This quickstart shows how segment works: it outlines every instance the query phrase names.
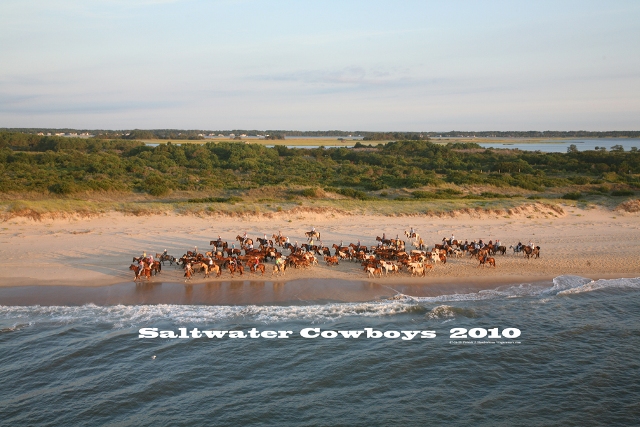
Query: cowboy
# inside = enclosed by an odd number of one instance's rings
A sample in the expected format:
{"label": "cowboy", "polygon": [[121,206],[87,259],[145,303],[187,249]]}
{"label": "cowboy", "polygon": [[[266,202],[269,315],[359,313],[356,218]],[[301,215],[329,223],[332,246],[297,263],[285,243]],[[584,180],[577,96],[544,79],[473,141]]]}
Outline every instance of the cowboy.
{"label": "cowboy", "polygon": [[453,245],[453,243],[455,239],[453,234],[452,233],[450,241],[450,245]]}

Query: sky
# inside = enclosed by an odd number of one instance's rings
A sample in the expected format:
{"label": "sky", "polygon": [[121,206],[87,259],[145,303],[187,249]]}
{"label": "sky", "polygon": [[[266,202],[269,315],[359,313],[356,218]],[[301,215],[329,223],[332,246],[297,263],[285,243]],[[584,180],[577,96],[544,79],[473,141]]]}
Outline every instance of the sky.
{"label": "sky", "polygon": [[38,127],[92,129],[260,129],[396,131],[567,130],[640,130],[640,1],[455,1],[397,1],[87,0],[1,0],[0,5],[0,127]]}

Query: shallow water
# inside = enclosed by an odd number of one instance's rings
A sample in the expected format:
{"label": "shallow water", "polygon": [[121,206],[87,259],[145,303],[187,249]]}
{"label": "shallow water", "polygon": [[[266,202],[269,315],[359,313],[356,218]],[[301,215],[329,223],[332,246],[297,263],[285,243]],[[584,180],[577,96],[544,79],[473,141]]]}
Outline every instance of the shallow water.
{"label": "shallow water", "polygon": [[[301,303],[284,305],[153,305],[0,306],[0,424],[5,425],[391,425],[634,425],[640,412],[640,364],[636,355],[640,340],[640,279],[591,280],[564,275],[547,284],[524,284],[483,291],[451,295],[414,297],[398,294],[397,299],[352,303]],[[138,338],[140,327],[179,332],[178,328],[233,331],[293,331],[289,339],[249,338]],[[336,331],[435,331],[436,338],[321,338],[302,338],[299,332],[306,328]],[[452,328],[475,329],[520,329],[520,337],[450,339]]]}
{"label": "shallow water", "polygon": [[598,147],[603,147],[609,150],[616,145],[622,146],[625,151],[630,151],[634,146],[636,149],[640,148],[640,139],[634,138],[594,138],[596,139],[586,138],[581,139],[578,138],[574,139],[568,139],[556,142],[525,143],[511,142],[506,142],[502,143],[498,142],[484,143],[479,140],[469,141],[476,142],[483,148],[493,148],[516,149],[524,151],[559,152],[566,153],[570,145],[574,144],[578,151],[583,151],[594,150]]}

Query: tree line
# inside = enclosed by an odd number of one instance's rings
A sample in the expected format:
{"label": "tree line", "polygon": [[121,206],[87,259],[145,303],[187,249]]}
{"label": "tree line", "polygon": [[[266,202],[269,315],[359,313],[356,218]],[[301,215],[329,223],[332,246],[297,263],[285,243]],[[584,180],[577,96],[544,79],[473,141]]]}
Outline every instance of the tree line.
{"label": "tree line", "polygon": [[[427,140],[407,140],[390,142],[372,147],[302,149],[283,146],[269,147],[230,141],[180,145],[169,143],[153,147],[134,140],[77,139],[5,132],[0,134],[0,192],[29,192],[67,194],[83,191],[117,191],[144,192],[157,196],[165,195],[174,190],[248,189],[263,186],[296,186],[319,187],[355,198],[378,197],[383,189],[417,189],[427,186],[437,187],[447,183],[459,185],[486,185],[505,188],[513,187],[538,192],[570,185],[585,186],[586,191],[605,183],[612,183],[633,191],[640,187],[640,151],[573,151],[566,153],[547,153],[483,148],[473,143],[436,144]],[[443,192],[417,192],[415,198],[440,198]]]}

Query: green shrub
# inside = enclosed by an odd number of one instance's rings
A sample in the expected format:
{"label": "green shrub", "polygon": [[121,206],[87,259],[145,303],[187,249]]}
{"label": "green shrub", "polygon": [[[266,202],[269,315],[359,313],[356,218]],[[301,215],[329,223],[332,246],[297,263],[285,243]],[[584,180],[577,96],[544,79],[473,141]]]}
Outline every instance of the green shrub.
{"label": "green shrub", "polygon": [[425,191],[415,191],[411,193],[414,198],[421,199],[436,199],[437,197],[436,193]]}
{"label": "green shrub", "polygon": [[318,197],[318,192],[317,188],[309,188],[302,190],[301,195],[305,197],[314,198]]}
{"label": "green shrub", "polygon": [[562,199],[571,200],[577,200],[581,198],[582,196],[581,192],[570,192],[568,193],[567,193],[561,197]]}
{"label": "green shrub", "polygon": [[591,182],[590,178],[583,176],[576,176],[569,179],[569,180],[575,184],[579,185],[583,185],[588,184]]}
{"label": "green shrub", "polygon": [[61,181],[63,182],[55,183],[48,187],[49,191],[53,193],[58,194],[64,195],[71,194],[77,191],[77,186],[73,182],[65,181]]}
{"label": "green shrub", "polygon": [[373,197],[369,197],[365,192],[348,188],[341,188],[343,189],[338,189],[337,193],[342,195],[356,199],[363,200],[369,200]]}
{"label": "green shrub", "polygon": [[612,197],[613,196],[634,196],[635,194],[635,192],[631,190],[615,190],[611,192]]}
{"label": "green shrub", "polygon": [[479,195],[485,198],[510,198],[514,196],[508,195],[492,192],[483,192]]}

